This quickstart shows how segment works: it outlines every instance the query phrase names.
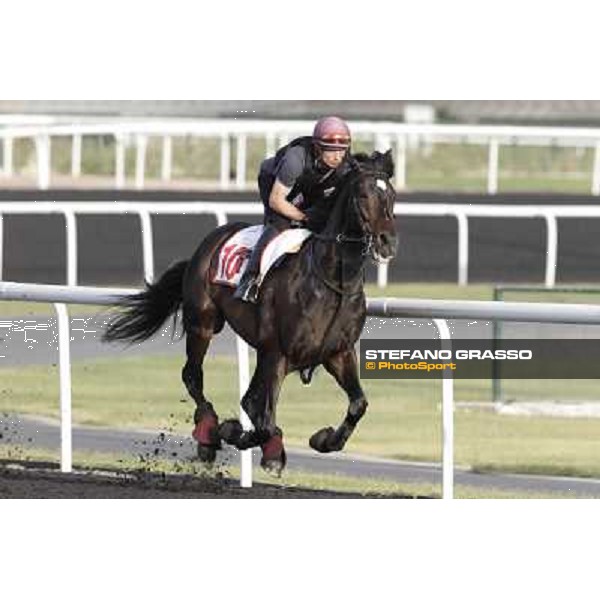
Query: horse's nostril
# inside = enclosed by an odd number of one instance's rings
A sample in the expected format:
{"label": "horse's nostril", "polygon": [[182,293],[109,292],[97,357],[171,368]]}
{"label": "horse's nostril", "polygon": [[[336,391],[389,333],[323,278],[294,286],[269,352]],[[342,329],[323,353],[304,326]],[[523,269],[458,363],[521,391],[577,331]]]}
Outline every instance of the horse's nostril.
{"label": "horse's nostril", "polygon": [[380,233],[379,238],[381,245],[388,246],[386,245],[391,245],[391,240],[389,234],[385,233]]}
{"label": "horse's nostril", "polygon": [[395,255],[397,247],[397,242],[396,237],[392,234],[385,232],[378,234],[379,247],[381,251],[382,251],[387,255]]}

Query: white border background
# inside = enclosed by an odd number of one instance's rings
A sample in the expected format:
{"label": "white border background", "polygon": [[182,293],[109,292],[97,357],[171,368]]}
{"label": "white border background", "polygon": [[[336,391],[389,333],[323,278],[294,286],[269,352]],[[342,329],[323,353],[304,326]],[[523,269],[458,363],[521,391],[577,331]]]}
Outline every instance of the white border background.
{"label": "white border background", "polygon": [[[302,1],[293,3],[259,1],[180,2],[72,1],[34,2],[22,0],[2,6],[0,90],[4,99],[420,99],[590,99],[597,95],[597,18],[585,2],[431,2]],[[594,595],[598,501],[353,501],[6,501],[1,501],[0,560],[3,575],[0,589],[4,598],[170,598],[181,597],[337,599],[387,597],[426,598],[562,598]]]}

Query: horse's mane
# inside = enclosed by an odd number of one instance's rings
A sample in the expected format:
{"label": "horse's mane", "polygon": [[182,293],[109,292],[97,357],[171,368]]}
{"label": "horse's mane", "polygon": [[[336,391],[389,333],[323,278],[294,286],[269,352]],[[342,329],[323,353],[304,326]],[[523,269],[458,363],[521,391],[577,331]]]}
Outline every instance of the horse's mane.
{"label": "horse's mane", "polygon": [[373,162],[371,158],[368,154],[361,152],[359,153],[353,154],[352,153],[351,158],[362,166]]}
{"label": "horse's mane", "polygon": [[391,152],[382,153],[375,151],[370,155],[362,152],[351,155],[350,161],[355,167],[384,172],[391,178],[393,175],[394,169],[394,165]]}

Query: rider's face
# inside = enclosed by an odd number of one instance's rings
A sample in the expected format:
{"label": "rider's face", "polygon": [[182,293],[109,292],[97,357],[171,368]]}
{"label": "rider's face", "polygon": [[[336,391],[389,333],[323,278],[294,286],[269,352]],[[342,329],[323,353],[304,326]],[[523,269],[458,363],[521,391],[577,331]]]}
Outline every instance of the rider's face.
{"label": "rider's face", "polygon": [[340,166],[344,158],[346,151],[344,150],[321,150],[321,159],[324,164],[331,168],[336,168]]}

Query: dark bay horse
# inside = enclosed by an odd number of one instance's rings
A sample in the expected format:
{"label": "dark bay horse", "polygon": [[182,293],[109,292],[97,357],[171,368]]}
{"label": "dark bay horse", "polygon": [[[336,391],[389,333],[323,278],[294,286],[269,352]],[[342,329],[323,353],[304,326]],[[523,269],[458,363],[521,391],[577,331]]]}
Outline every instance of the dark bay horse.
{"label": "dark bay horse", "polygon": [[[286,463],[282,431],[276,426],[276,405],[283,380],[290,372],[299,371],[304,383],[309,383],[315,367],[322,364],[347,394],[349,405],[344,419],[337,428],[325,427],[313,434],[308,444],[319,453],[341,450],[366,410],[367,402],[359,380],[355,346],[366,319],[366,298],[363,290],[365,266],[368,258],[385,263],[395,256],[397,244],[393,211],[396,194],[390,181],[394,169],[390,150],[385,155],[375,151],[371,156],[360,154],[351,157],[352,168],[333,197],[327,199],[323,229],[312,235],[297,254],[289,255],[264,278],[258,304],[249,304],[233,298],[233,288],[212,282],[219,250],[229,238],[248,224],[233,223],[218,227],[203,240],[190,260],[178,262],[169,268],[156,283],[147,284],[144,291],[119,303],[123,310],[109,324],[104,335],[105,341],[141,342],[156,333],[168,318],[182,308],[187,357],[182,373],[183,382],[196,403],[194,436],[201,460],[212,462],[223,441],[240,449],[262,446],[262,467],[280,472]],[[253,431],[244,431],[239,421],[232,419],[219,423],[218,416],[203,391],[203,362],[211,337],[222,330],[226,321],[257,353],[257,364],[248,389],[242,399],[242,406],[253,424]]]}

